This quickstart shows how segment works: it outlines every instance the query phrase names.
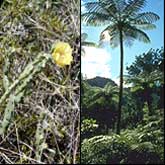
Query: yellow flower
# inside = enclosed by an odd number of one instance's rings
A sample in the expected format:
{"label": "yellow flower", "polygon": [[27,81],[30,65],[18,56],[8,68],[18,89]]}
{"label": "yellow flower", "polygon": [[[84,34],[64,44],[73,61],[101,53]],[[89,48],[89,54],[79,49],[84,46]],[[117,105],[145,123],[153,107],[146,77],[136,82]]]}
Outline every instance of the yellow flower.
{"label": "yellow flower", "polygon": [[58,42],[55,46],[55,48],[52,54],[52,56],[56,64],[60,67],[64,67],[66,65],[70,65],[73,60],[72,54],[72,50],[69,44],[64,42]]}

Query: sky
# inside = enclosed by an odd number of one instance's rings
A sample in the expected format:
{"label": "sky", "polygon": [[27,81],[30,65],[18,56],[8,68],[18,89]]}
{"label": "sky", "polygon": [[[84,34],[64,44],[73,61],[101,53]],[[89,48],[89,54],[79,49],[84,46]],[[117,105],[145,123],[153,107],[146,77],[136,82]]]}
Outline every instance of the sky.
{"label": "sky", "polygon": [[[118,83],[120,67],[120,51],[119,47],[113,49],[107,44],[104,48],[100,48],[84,47],[85,51],[85,55],[83,57],[82,55],[81,64],[81,70],[84,76],[88,78],[92,78],[98,76],[114,79],[113,80]],[[149,11],[153,12],[159,15],[160,19],[155,24],[157,28],[153,30],[147,30],[145,31],[151,39],[151,43],[147,44],[143,43],[144,42],[135,41],[131,47],[124,47],[124,74],[126,74],[126,66],[130,66],[135,60],[135,56],[141,55],[142,54],[148,51],[152,48],[156,49],[161,47],[164,46],[164,0],[148,0],[147,7],[146,5],[142,11],[142,12]],[[106,26],[98,27],[85,26],[81,23],[81,33],[86,32],[88,35],[87,41],[91,41],[97,43],[98,43],[99,39],[99,35],[101,32]],[[82,5],[81,12],[85,11],[84,10],[84,7]],[[84,2],[80,3],[83,5]]]}

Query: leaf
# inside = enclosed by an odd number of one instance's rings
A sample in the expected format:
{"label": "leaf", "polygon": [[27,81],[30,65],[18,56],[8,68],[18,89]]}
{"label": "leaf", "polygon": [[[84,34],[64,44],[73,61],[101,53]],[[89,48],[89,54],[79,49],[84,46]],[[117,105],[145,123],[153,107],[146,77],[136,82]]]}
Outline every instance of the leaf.
{"label": "leaf", "polygon": [[10,83],[8,77],[5,75],[3,75],[3,85],[5,89],[6,91],[10,85]]}
{"label": "leaf", "polygon": [[2,123],[0,123],[0,135],[3,135],[6,131],[10,123],[13,116],[15,104],[14,101],[15,99],[14,95],[11,94],[9,98],[9,100],[5,109],[5,112]]}

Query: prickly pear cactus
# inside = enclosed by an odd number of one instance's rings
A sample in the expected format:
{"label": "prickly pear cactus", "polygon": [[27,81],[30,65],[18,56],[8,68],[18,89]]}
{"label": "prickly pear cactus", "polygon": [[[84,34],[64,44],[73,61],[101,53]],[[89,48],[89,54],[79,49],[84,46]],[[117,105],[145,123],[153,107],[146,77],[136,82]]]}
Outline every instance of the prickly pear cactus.
{"label": "prickly pear cactus", "polygon": [[[77,164],[79,161],[79,96],[80,62],[80,43],[79,41],[80,25],[79,21],[80,1],[78,0],[3,0],[0,6],[0,146],[6,150],[0,151],[0,163],[25,163],[34,164],[38,163],[69,164]],[[70,64],[60,68],[52,58],[52,45],[60,42],[64,42],[69,44],[72,51],[72,58]]]}
{"label": "prickly pear cactus", "polygon": [[[27,65],[23,72],[20,75],[10,86],[6,87],[6,91],[5,92],[2,96],[0,100],[0,104],[4,103],[8,98],[7,105],[5,110],[5,114],[3,120],[0,125],[0,135],[3,134],[10,123],[13,111],[14,111],[15,103],[19,103],[19,102],[24,95],[24,93],[28,84],[38,72],[40,72],[42,68],[44,68],[49,59],[51,59],[51,56],[48,54],[40,53],[34,61]],[[6,74],[5,76],[7,77]]]}

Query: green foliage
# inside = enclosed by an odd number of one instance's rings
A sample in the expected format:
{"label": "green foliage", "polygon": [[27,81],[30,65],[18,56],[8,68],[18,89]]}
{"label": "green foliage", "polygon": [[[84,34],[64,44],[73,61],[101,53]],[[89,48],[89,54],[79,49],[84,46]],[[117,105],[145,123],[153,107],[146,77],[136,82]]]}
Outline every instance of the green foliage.
{"label": "green foliage", "polygon": [[89,119],[85,119],[81,121],[81,141],[85,138],[91,137],[94,136],[97,130],[97,128],[100,126],[95,122],[97,121],[91,118]]}
{"label": "green foliage", "polygon": [[160,157],[159,153],[155,150],[155,146],[152,143],[148,142],[143,142],[145,143],[136,144],[138,145],[133,145],[131,149],[128,153],[127,158],[124,160],[122,160],[122,163],[130,164],[134,163],[141,164],[160,164],[164,162],[160,159]]}
{"label": "green foliage", "polygon": [[113,134],[115,135],[109,136],[96,136],[90,139],[87,139],[83,141],[81,151],[81,158],[82,156],[81,163],[84,164],[107,164],[112,163],[116,164],[119,163],[120,160],[124,158],[127,153],[128,149],[128,146],[124,141],[120,140],[120,136]]}
{"label": "green foliage", "polygon": [[[136,39],[145,43],[149,43],[150,41],[149,36],[142,30],[149,30],[157,27],[152,23],[159,20],[159,16],[152,12],[144,12],[140,13],[141,9],[145,6],[147,0],[111,0],[113,1],[106,0],[90,2],[85,3],[86,12],[82,14],[82,20],[87,25],[95,25],[93,26],[107,25],[100,35],[100,44],[104,42],[105,37],[104,32],[108,32],[111,46],[116,47],[120,45],[121,60],[120,89],[118,114],[117,133],[120,133],[120,124],[123,129],[120,135],[117,135],[107,131],[106,136],[100,135],[87,139],[88,137],[82,142],[82,164],[133,164],[137,163],[144,164],[164,164],[163,154],[164,152],[163,122],[162,113],[164,106],[162,103],[164,103],[164,94],[160,91],[164,91],[164,68],[163,70],[164,62],[164,52],[163,48],[160,50],[151,50],[141,56],[137,57],[135,62],[128,68],[128,75],[127,80],[130,84],[132,86],[123,90],[123,60],[124,58],[123,43],[130,46],[133,42]],[[82,97],[83,117],[89,117],[93,118],[99,116],[95,121],[104,123],[106,116],[110,121],[112,118],[112,114],[105,112],[108,110],[115,109],[113,105],[108,103],[112,102],[112,96],[107,95],[108,89],[105,90],[103,85],[101,88],[92,87],[86,83],[84,88]],[[109,124],[107,128],[111,128]],[[122,95],[122,90],[124,94]],[[122,116],[120,121],[121,114]]]}
{"label": "green foliage", "polygon": [[[82,86],[82,94],[83,98],[82,99],[83,103],[83,108],[90,108],[96,105],[100,107],[101,108],[108,107],[110,105],[115,106],[115,103],[117,103],[118,97],[118,90],[117,86],[112,83],[113,81],[109,79],[107,79],[107,83],[103,86],[105,87],[101,87],[93,85],[89,85],[90,82],[94,84],[98,83],[97,82],[97,78],[95,79],[88,79],[87,81],[83,81]],[[100,81],[104,81],[104,78],[99,77]]]}
{"label": "green foliage", "polygon": [[90,119],[86,119],[82,121],[81,130],[83,134],[85,131],[93,132],[95,128],[96,129],[98,126],[98,124],[96,124],[96,120]]}
{"label": "green foliage", "polygon": [[[103,88],[95,86],[92,86],[88,84],[88,81],[83,81],[82,86],[82,114],[82,119],[85,119],[92,118],[96,120],[97,120],[98,126],[99,124],[97,131],[94,132],[98,134],[103,133],[107,133],[108,129],[114,129],[115,125],[116,115],[117,110],[118,94],[118,88],[115,84],[114,87],[111,82],[111,80],[109,80],[109,81]],[[89,137],[90,136],[86,133],[87,136]],[[92,134],[89,135],[92,136]]]}
{"label": "green foliage", "polygon": [[93,93],[93,94],[88,101],[89,101],[88,103],[88,107],[93,106],[95,103],[95,105],[99,105],[101,109],[101,107],[106,107],[111,106],[109,107],[114,107],[118,100],[118,88],[115,86],[111,86],[111,84],[109,83],[107,83],[104,88],[96,87],[92,87]]}
{"label": "green foliage", "polygon": [[132,130],[128,130],[128,129],[124,131],[119,135],[113,134],[105,136],[100,135],[89,139],[85,139],[82,143],[82,163],[91,164],[128,164],[132,163],[149,164],[159,164],[163,163],[164,158],[163,156],[164,150],[163,146],[164,140],[163,133],[163,129],[159,129],[163,126],[162,122],[163,118],[159,116],[162,120],[157,120],[147,123],[149,124],[143,125],[139,125],[136,129]]}
{"label": "green foliage", "polygon": [[150,74],[156,70],[159,71],[163,71],[163,65],[164,61],[163,63],[164,57],[164,49],[163,48],[159,49],[155,49],[157,50],[151,49],[146,53],[144,53],[141,55],[136,56],[135,62],[133,62],[128,68],[127,66],[128,74],[132,76],[136,76],[140,74],[141,73]]}
{"label": "green foliage", "polygon": [[[100,37],[100,45],[105,42],[104,41],[105,37],[106,37],[104,33],[108,31],[109,39],[111,47],[115,47],[120,46],[120,85],[118,109],[118,117],[117,128],[116,130],[118,134],[120,134],[121,120],[121,112],[123,104],[123,73],[124,57],[124,53],[123,44],[130,45],[132,44],[135,39],[136,41],[136,39],[145,43],[149,43],[150,39],[147,34],[142,30],[147,29],[152,29],[156,27],[156,26],[152,24],[154,22],[160,19],[158,15],[152,12],[147,12],[139,13],[140,11],[144,6],[146,2],[145,0],[141,0],[137,1],[137,0],[128,1],[122,0],[124,1],[112,1],[104,0],[102,1],[90,2],[86,2],[85,5],[86,10],[85,11],[82,15],[82,19],[86,24],[87,25],[93,25],[95,26],[106,25],[106,28],[101,32]],[[149,113],[152,114],[151,109],[149,106]],[[149,105],[150,104],[149,99],[147,101]]]}
{"label": "green foliage", "polygon": [[133,64],[129,67],[127,67],[128,73],[130,75],[125,76],[125,78],[126,82],[131,84],[131,91],[135,96],[140,97],[141,97],[141,101],[142,103],[147,102],[148,106],[149,113],[152,115],[155,111],[155,110],[159,108],[163,108],[164,106],[162,105],[163,103],[164,96],[162,96],[162,93],[164,81],[164,71],[162,68],[164,61],[164,56],[163,58],[164,53],[164,49],[162,48],[163,49],[152,50],[152,49],[146,53],[143,54],[138,56]]}
{"label": "green foliage", "polygon": [[[117,135],[111,132],[104,136],[103,135],[95,136],[98,134],[92,134],[88,136],[87,135],[83,137],[81,152],[81,159],[82,163],[87,164],[132,164],[136,163],[145,164],[162,164],[164,161],[164,142],[163,109],[157,109],[157,105],[152,116],[148,116],[148,106],[141,101],[142,98],[133,93],[130,86],[130,88],[125,88],[124,91],[123,107],[121,124],[123,129],[120,135]],[[88,101],[90,102],[86,105],[87,109],[83,109],[83,116],[85,120],[88,117],[94,117],[98,113],[98,109],[93,109],[94,114],[93,112],[91,116],[88,113],[92,110],[87,106],[90,104],[96,104],[95,100],[100,98],[100,96],[97,97],[90,103],[91,98],[99,91],[99,89],[104,91],[104,88],[92,87],[85,81],[82,86],[84,90],[83,93],[83,105]],[[107,116],[110,122],[112,116],[105,113],[105,111],[100,111],[99,117],[97,118],[96,122],[101,122],[99,121],[100,117],[103,123],[104,119],[100,115]],[[98,108],[103,105],[99,102],[96,107]],[[155,103],[158,102],[158,98],[155,98]],[[94,93],[94,88],[98,89]],[[158,93],[156,92],[152,94],[158,95]],[[101,127],[102,131],[105,128]],[[87,131],[86,134],[90,132]]]}
{"label": "green foliage", "polygon": [[[106,132],[107,133],[103,125],[107,125],[108,129],[114,129],[114,128],[116,121],[117,106],[118,100],[118,89],[117,85],[113,84],[110,79],[106,79],[108,83],[103,88],[89,85],[90,80],[92,80],[93,85],[97,83],[97,79],[87,79],[86,81],[83,81],[81,86],[82,92],[82,117],[83,119],[88,118],[92,118],[96,119],[99,125],[99,129],[103,130],[100,133]],[[133,95],[130,89],[131,88],[124,88],[124,93],[125,97],[123,99],[123,107],[121,123],[121,128],[124,128],[123,129],[128,127],[132,128],[134,127],[142,120],[143,116],[143,105],[140,99]],[[103,80],[103,82],[105,78],[101,79],[101,77],[99,78],[100,82]]]}

